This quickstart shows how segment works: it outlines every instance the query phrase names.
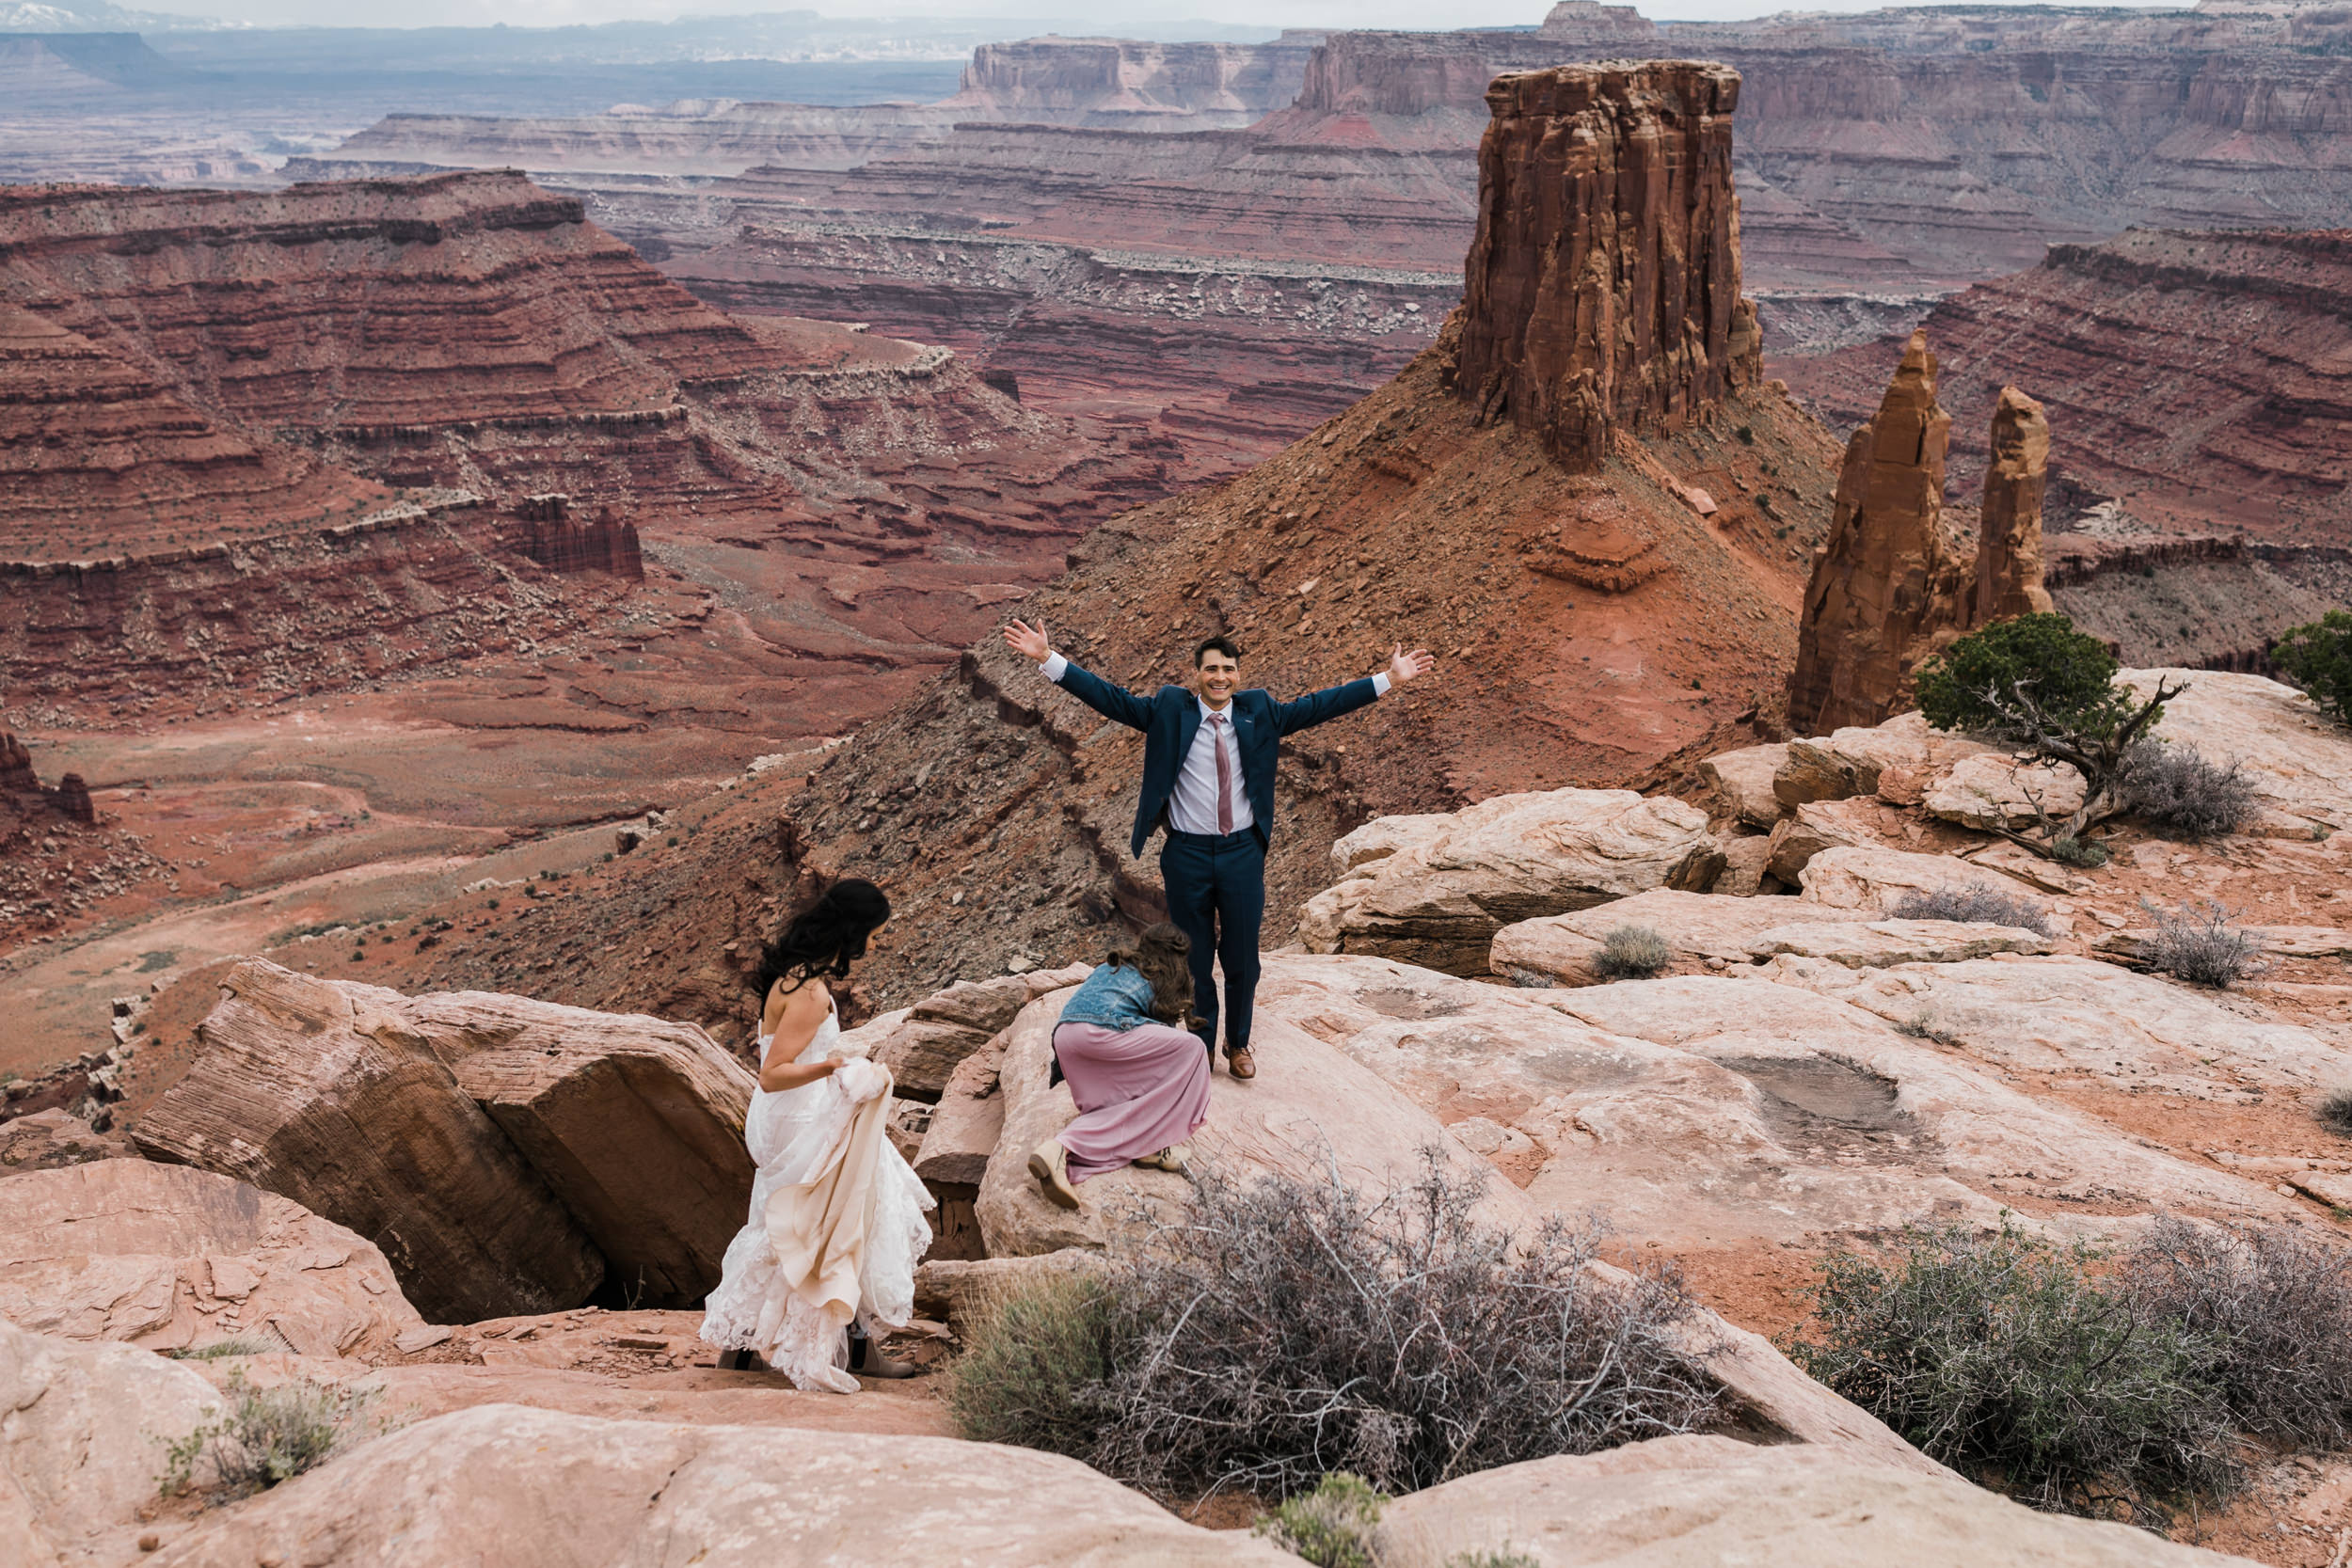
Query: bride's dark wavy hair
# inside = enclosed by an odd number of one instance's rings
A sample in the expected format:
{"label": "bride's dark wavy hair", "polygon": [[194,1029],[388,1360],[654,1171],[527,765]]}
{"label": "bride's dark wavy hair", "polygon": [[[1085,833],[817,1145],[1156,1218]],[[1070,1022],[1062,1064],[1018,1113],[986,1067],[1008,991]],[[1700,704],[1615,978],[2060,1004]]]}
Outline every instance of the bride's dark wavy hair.
{"label": "bride's dark wavy hair", "polygon": [[752,983],[763,997],[780,981],[792,990],[818,975],[844,976],[854,960],[864,956],[870,935],[889,919],[892,911],[884,892],[871,881],[846,878],[830,885],[809,907],[787,922],[774,940],[765,945]]}
{"label": "bride's dark wavy hair", "polygon": [[1190,938],[1172,923],[1159,922],[1144,929],[1133,947],[1115,947],[1106,955],[1105,963],[1136,969],[1152,987],[1152,1001],[1147,1011],[1153,1017],[1181,1027],[1186,1025],[1195,993],[1188,959],[1191,949]]}

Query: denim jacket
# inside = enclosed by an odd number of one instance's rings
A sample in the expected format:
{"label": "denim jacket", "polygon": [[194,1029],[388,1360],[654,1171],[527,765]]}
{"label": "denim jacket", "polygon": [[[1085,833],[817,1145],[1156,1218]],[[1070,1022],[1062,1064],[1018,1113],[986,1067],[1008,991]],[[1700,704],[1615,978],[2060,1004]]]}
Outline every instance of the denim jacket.
{"label": "denim jacket", "polygon": [[1057,1022],[1092,1023],[1119,1033],[1159,1022],[1147,1011],[1154,997],[1150,982],[1134,968],[1105,964],[1097,966],[1065,1006]]}

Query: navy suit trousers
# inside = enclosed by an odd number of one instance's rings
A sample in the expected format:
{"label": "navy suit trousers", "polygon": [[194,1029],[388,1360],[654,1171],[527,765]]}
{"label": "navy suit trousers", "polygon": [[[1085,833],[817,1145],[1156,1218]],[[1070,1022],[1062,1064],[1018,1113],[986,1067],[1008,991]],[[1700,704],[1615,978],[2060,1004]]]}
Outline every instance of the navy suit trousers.
{"label": "navy suit trousers", "polygon": [[1195,990],[1194,1010],[1205,1021],[1201,1037],[1214,1054],[1220,1011],[1212,965],[1221,961],[1225,983],[1223,1018],[1228,1053],[1248,1047],[1260,971],[1259,945],[1264,903],[1264,848],[1252,830],[1219,836],[1184,833],[1168,831],[1159,858],[1170,920],[1191,939],[1190,965]]}

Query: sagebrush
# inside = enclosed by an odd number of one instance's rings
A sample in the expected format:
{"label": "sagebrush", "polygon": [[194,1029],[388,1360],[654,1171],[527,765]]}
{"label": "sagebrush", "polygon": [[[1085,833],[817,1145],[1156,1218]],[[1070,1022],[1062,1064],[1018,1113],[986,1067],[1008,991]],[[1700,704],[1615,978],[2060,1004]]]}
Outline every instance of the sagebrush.
{"label": "sagebrush", "polygon": [[1601,947],[1590,963],[1595,973],[1607,980],[1651,977],[1667,968],[1673,956],[1669,944],[1654,928],[1628,923],[1610,929],[1603,938]]}
{"label": "sagebrush", "polygon": [[1052,1279],[1006,1298],[974,1328],[973,1347],[949,1371],[949,1402],[965,1437],[1053,1449],[1165,1498],[1237,1489],[1283,1499],[1311,1491],[1333,1472],[1349,1471],[1386,1492],[1410,1491],[1496,1465],[1696,1430],[1724,1408],[1724,1392],[1692,1358],[1704,1353],[1697,1305],[1677,1277],[1662,1268],[1612,1280],[1594,1269],[1600,1230],[1555,1222],[1517,1237],[1480,1217],[1484,1180],[1454,1175],[1432,1148],[1417,1179],[1368,1199],[1336,1171],[1315,1180],[1266,1176],[1245,1186],[1196,1165],[1191,1204],[1180,1220],[1138,1218],[1148,1239],[1084,1280]]}
{"label": "sagebrush", "polygon": [[2255,815],[2257,808],[2253,781],[2237,760],[2217,766],[2191,744],[2148,739],[2136,744],[2123,759],[2122,781],[2133,809],[2159,834],[2179,840],[2199,841],[2233,834]]}
{"label": "sagebrush", "polygon": [[2217,1340],[2095,1277],[2088,1249],[2059,1248],[2005,1224],[1994,1234],[1977,1234],[1960,1226],[1906,1231],[1884,1257],[1841,1247],[1825,1260],[1806,1330],[1783,1341],[1792,1357],[1820,1382],[1876,1415],[1930,1456],[1990,1481],[2040,1508],[2094,1514],[2124,1510],[2152,1520],[2181,1497],[2225,1495],[2237,1480],[2236,1438],[2217,1371],[2223,1352]]}
{"label": "sagebrush", "polygon": [[268,1387],[254,1387],[241,1367],[230,1371],[222,1391],[228,1403],[217,1418],[167,1447],[167,1467],[158,1483],[167,1497],[199,1484],[199,1472],[210,1470],[214,1485],[229,1497],[243,1497],[276,1485],[315,1467],[341,1448],[371,1433],[368,1413],[378,1394],[300,1378]]}
{"label": "sagebrush", "polygon": [[2054,934],[2046,910],[2032,901],[1996,889],[1986,882],[1974,882],[1965,887],[1919,890],[1905,894],[1891,911],[1896,919],[1988,923],[2029,930],[2045,937]]}
{"label": "sagebrush", "polygon": [[2352,1087],[2331,1091],[2325,1095],[2314,1108],[2314,1116],[2324,1128],[2338,1136],[2352,1138]]}
{"label": "sagebrush", "polygon": [[2265,1435],[2328,1449],[2344,1445],[2352,1415],[2352,1252],[2282,1225],[2195,1223],[2171,1215],[2159,1215],[2125,1259],[2118,1275],[2120,1285],[2144,1308],[2214,1343],[2213,1376],[2240,1427]]}
{"label": "sagebrush", "polygon": [[2259,935],[2234,926],[2231,911],[2217,901],[2209,899],[2183,903],[2172,911],[2144,902],[2156,926],[2139,955],[2152,968],[2191,984],[2219,989],[2260,974],[2265,968]]}

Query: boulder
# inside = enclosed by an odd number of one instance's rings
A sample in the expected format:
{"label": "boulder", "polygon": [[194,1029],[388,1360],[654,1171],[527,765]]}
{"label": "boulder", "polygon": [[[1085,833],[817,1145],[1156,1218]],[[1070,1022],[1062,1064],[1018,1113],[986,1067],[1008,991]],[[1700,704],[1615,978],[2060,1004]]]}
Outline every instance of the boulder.
{"label": "boulder", "polygon": [[2163,740],[2191,743],[2210,761],[2240,761],[2253,777],[2258,800],[2264,806],[2321,829],[2352,829],[2352,733],[2325,715],[2306,693],[2257,675],[2208,671],[2152,669],[2120,671],[2119,678],[2143,695],[2152,695],[2159,676],[2188,684],[2188,690],[2169,701],[2153,734]]}
{"label": "boulder", "polygon": [[[1336,1170],[1359,1190],[1374,1194],[1416,1175],[1424,1148],[1437,1148],[1458,1169],[1483,1171],[1485,1164],[1446,1135],[1437,1121],[1374,1075],[1281,1017],[1262,1011],[1252,1041],[1259,1073],[1247,1082],[1214,1074],[1209,1119],[1191,1145],[1195,1159],[1216,1162],[1234,1174],[1274,1173],[1314,1181]],[[1144,1213],[1183,1203],[1190,1188],[1184,1178],[1138,1167],[1103,1173],[1080,1185],[1081,1209],[1068,1212],[1046,1202],[1025,1167],[1028,1152],[1077,1116],[1067,1082],[1048,1087],[1051,1034],[1067,992],[1032,1003],[1013,1023],[999,1078],[1006,1117],[997,1153],[988,1164],[976,1207],[990,1259],[1116,1244],[1135,1234]],[[1487,1212],[1507,1227],[1518,1216],[1499,1194],[1490,1194]]]}
{"label": "boulder", "polygon": [[1780,927],[1760,933],[1749,942],[1748,956],[1757,963],[1784,954],[1820,958],[1851,969],[1883,968],[1903,963],[1946,963],[1979,958],[2000,953],[2048,953],[2053,941],[2030,930],[1990,923],[1890,919],[1877,922],[1815,921]]}
{"label": "boulder", "polygon": [[52,1108],[0,1121],[0,1175],[54,1168],[100,1161],[139,1157],[127,1137],[119,1132],[98,1132],[89,1122],[62,1108]]}
{"label": "boulder", "polygon": [[1343,874],[1438,838],[1454,825],[1454,813],[1396,815],[1374,818],[1335,840],[1330,855],[1338,871]]}
{"label": "boulder", "polygon": [[1956,857],[1857,846],[1834,847],[1816,854],[1800,876],[1804,901],[1832,908],[1891,913],[1907,895],[1917,893],[1987,886],[2010,895],[2022,895],[2026,885],[1994,867],[1985,868]]}
{"label": "boulder", "polygon": [[2013,955],[1959,963],[1912,964],[1860,972],[1801,960],[1774,960],[1778,976],[1890,1020],[1931,1019],[1934,1028],[1967,1054],[2006,1071],[2054,1074],[2129,1093],[2158,1091],[2196,1101],[2255,1104],[2269,1091],[2334,1088],[2352,1083],[2352,1054],[2302,1027],[2250,1015],[2206,992],[2085,957]]}
{"label": "boulder", "polygon": [[2071,764],[2026,763],[2002,753],[1989,752],[1963,757],[1936,777],[1925,791],[1921,802],[1932,816],[1981,831],[2003,827],[2021,830],[2037,825],[2043,816],[2061,821],[2081,808],[2088,789],[2084,778]]}
{"label": "boulder", "polygon": [[73,1339],[126,1340],[157,1352],[237,1338],[319,1357],[380,1355],[423,1322],[405,1298],[383,1254],[365,1239],[282,1197],[209,1172],[134,1159],[103,1162],[0,1179],[0,1313],[22,1327]]}
{"label": "boulder", "polygon": [[900,1095],[929,1103],[940,1101],[960,1063],[998,1037],[1038,990],[1031,976],[1055,972],[1033,972],[979,982],[960,982],[891,1017],[896,1021],[883,1030],[871,1030],[873,1044],[862,1053],[890,1068]]}
{"label": "boulder", "polygon": [[1775,774],[1789,758],[1788,743],[1772,743],[1743,748],[1707,758],[1698,768],[1702,780],[1715,790],[1730,815],[1749,826],[1767,832],[1789,808],[1774,794]]}
{"label": "boulder", "polygon": [[1524,986],[1585,986],[1603,982],[1590,965],[1610,931],[1625,924],[1648,927],[1665,941],[1672,955],[1669,972],[1683,972],[1713,960],[1717,965],[1750,962],[1753,941],[1762,932],[1810,920],[1847,922],[1851,914],[1789,898],[1746,898],[1659,890],[1584,911],[1514,924],[1497,932],[1490,949],[1491,972]]}
{"label": "boulder", "polygon": [[177,1440],[203,1423],[219,1402],[210,1383],[187,1367],[125,1344],[79,1342],[30,1332],[0,1317],[0,1565],[48,1568],[60,1561],[122,1561],[134,1557],[128,1534],[141,1506],[153,1501],[165,1459],[158,1440]]}
{"label": "boulder", "polygon": [[1807,801],[1775,826],[1767,843],[1765,872],[1786,886],[1799,886],[1803,870],[1817,855],[1829,848],[1856,846],[1881,847],[1884,829],[1880,815],[1882,809],[1873,799],[1854,798],[1846,800]]}
{"label": "boulder", "polygon": [[1565,789],[1496,797],[1466,809],[1311,900],[1301,914],[1300,938],[1311,952],[1377,954],[1464,974],[1485,973],[1494,931],[1517,921],[1582,909],[1660,887],[1705,890],[1724,863],[1701,812],[1673,799],[1646,799],[1630,791]]}
{"label": "boulder", "polygon": [[170,1542],[149,1560],[174,1568],[244,1568],[272,1560],[315,1568],[497,1561],[503,1568],[564,1568],[586,1562],[693,1562],[705,1568],[775,1568],[776,1564],[953,1562],[974,1568],[1030,1568],[1036,1564],[1295,1564],[1297,1560],[1249,1535],[1195,1528],[1075,1461],[1034,1450],[932,1437],[614,1420],[496,1404],[437,1417],[378,1438]]}
{"label": "boulder", "polygon": [[1761,892],[1770,858],[1771,839],[1766,834],[1733,836],[1720,841],[1725,863],[1709,891],[1716,895],[1744,897],[1756,895]]}
{"label": "boulder", "polygon": [[2175,1544],[2129,1526],[2037,1512],[1950,1475],[1896,1470],[1851,1451],[1825,1446],[1760,1446],[1715,1434],[1657,1438],[1588,1455],[1562,1456],[1486,1470],[1395,1499],[1384,1509],[1376,1541],[1383,1568],[1441,1568],[1507,1553],[1536,1567],[1717,1568],[1729,1563],[1803,1564],[1812,1568],[2251,1568],[2247,1560]]}
{"label": "boulder", "polygon": [[255,959],[230,971],[220,1002],[199,1028],[203,1053],[134,1129],[134,1141],[151,1157],[199,1165],[286,1196],[381,1245],[413,1302],[436,1320],[463,1321],[577,1305],[599,1284],[611,1256],[615,1283],[659,1299],[693,1299],[714,1282],[723,1243],[740,1223],[751,1173],[740,1132],[754,1080],[742,1066],[695,1027],[478,992],[412,998],[380,988],[318,980]]}
{"label": "boulder", "polygon": [[755,1081],[740,1062],[694,1025],[559,1006],[494,993],[460,992],[399,999],[378,1035],[408,1029],[453,1071],[457,1088],[494,1120],[603,1257],[605,1274],[638,1306],[682,1307],[698,1301],[718,1282],[725,1248],[741,1225],[754,1172],[742,1132]]}
{"label": "boulder", "polygon": [[1926,779],[1963,757],[1995,750],[1983,743],[1930,728],[1921,713],[1912,709],[1873,725],[1841,727],[1828,736],[1788,741],[1787,761],[1775,773],[1774,797],[1792,809],[1807,801],[1876,795],[1893,804],[1916,804],[1919,786]]}
{"label": "boulder", "polygon": [[1009,1035],[1001,1033],[958,1065],[933,1112],[914,1164],[916,1174],[929,1182],[977,1186],[1003,1131],[1005,1101],[997,1083]]}

